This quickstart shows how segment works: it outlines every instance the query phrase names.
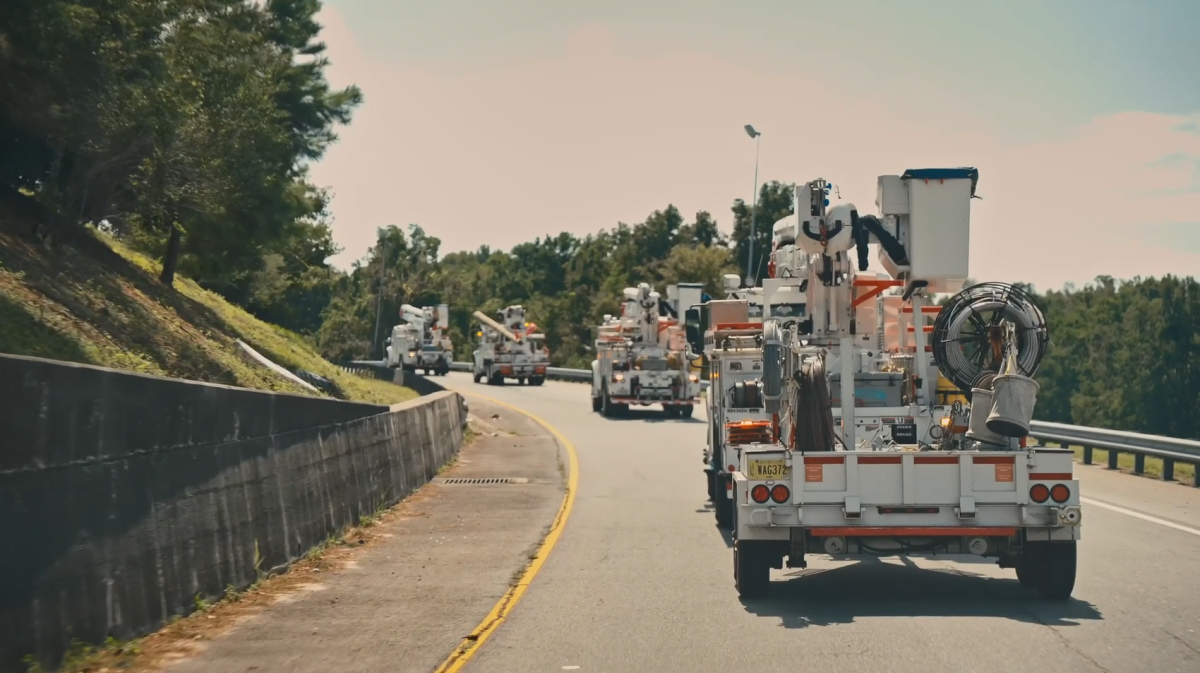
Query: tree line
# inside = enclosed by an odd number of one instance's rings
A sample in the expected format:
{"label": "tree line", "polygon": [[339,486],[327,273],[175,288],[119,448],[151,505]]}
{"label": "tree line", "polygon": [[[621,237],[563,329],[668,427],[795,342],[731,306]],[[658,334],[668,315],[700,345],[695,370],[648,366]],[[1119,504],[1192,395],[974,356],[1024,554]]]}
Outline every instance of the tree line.
{"label": "tree line", "polygon": [[163,260],[161,280],[170,286],[177,271],[257,312],[305,330],[315,329],[334,282],[326,259],[337,252],[328,227],[328,194],[308,180],[307,164],[320,158],[335,138],[334,126],[348,122],[363,96],[356,86],[334,91],[323,76],[327,64],[316,18],[320,0],[5,0],[0,3],[0,197],[34,222],[30,233],[53,245],[75,237],[88,222]]}

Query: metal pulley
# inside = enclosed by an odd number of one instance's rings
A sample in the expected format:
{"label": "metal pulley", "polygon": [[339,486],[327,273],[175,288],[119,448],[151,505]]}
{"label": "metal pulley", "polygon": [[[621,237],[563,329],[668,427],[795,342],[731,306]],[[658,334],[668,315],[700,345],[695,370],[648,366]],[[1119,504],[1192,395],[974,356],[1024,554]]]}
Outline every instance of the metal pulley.
{"label": "metal pulley", "polygon": [[1048,328],[1043,314],[1026,291],[1012,284],[991,282],[974,285],[963,290],[942,306],[934,325],[931,340],[933,358],[940,372],[970,399],[972,389],[999,372],[1004,359],[1004,322],[1011,322],[1016,330],[1017,353],[1015,363],[1019,374],[1028,377],[1034,376],[1044,356],[1049,340]]}

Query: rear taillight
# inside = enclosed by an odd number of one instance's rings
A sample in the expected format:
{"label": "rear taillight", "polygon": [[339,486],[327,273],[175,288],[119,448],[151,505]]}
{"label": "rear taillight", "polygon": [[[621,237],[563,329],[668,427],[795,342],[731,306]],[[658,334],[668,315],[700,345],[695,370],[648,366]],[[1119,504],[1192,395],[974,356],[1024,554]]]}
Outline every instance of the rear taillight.
{"label": "rear taillight", "polygon": [[1050,498],[1051,494],[1050,489],[1043,484],[1037,484],[1030,488],[1030,498],[1036,503],[1045,503]]}
{"label": "rear taillight", "polygon": [[1070,490],[1065,484],[1057,484],[1050,489],[1050,497],[1057,503],[1062,504],[1069,500],[1070,496]]}
{"label": "rear taillight", "polygon": [[787,503],[790,499],[790,490],[786,485],[778,484],[771,489],[771,499],[775,502],[781,504]]}
{"label": "rear taillight", "polygon": [[750,494],[753,501],[759,504],[766,503],[771,494],[771,493],[767,486],[760,484],[753,487]]}

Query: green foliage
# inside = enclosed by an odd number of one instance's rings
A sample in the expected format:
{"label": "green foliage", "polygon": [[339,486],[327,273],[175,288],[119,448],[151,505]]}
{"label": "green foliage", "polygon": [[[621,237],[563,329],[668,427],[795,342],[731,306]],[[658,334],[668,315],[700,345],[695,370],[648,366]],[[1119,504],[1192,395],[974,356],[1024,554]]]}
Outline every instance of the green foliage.
{"label": "green foliage", "polygon": [[325,220],[328,195],[307,181],[306,163],[320,158],[363,97],[356,87],[333,91],[323,77],[327,62],[314,18],[322,4],[317,0],[8,0],[0,4],[0,196],[24,189],[47,208],[52,217],[38,226],[66,237],[88,222],[111,230],[144,253],[164,257],[163,280],[171,285],[176,270],[230,299],[301,333],[315,332],[336,280],[325,260],[335,252]]}
{"label": "green foliage", "polygon": [[[711,294],[719,294],[722,274],[734,272],[730,249],[711,215],[702,211],[689,224],[673,205],[632,226],[620,222],[615,229],[580,238],[566,232],[518,245],[508,252],[494,251],[485,246],[476,251],[452,253],[439,259],[440,241],[411,224],[407,234],[395,226],[379,230],[379,244],[340,282],[316,338],[322,353],[333,361],[379,356],[379,344],[393,324],[402,303],[423,306],[446,302],[451,310],[450,332],[458,359],[468,359],[474,347],[472,312],[493,312],[513,303],[525,305],[533,322],[545,333],[555,365],[582,366],[589,362],[594,328],[606,313],[616,312],[623,288],[646,281],[662,291],[666,283],[703,281]],[[378,339],[375,332],[376,311],[383,306]],[[380,275],[384,294],[379,302]]]}
{"label": "green foliage", "polygon": [[1038,297],[1050,326],[1051,345],[1037,377],[1041,387],[1038,398],[1038,417],[1045,420],[1189,438],[1200,438],[1200,287],[1195,278],[1165,277],[1161,279],[1135,279],[1124,283],[1105,276],[1080,290],[1069,286],[1061,291],[1050,291]]}

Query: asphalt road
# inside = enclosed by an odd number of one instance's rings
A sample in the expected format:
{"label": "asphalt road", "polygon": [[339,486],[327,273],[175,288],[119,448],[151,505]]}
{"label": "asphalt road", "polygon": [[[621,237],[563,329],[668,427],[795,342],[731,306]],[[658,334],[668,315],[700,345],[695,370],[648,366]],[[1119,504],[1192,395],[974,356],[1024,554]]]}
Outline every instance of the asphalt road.
{"label": "asphalt road", "polygon": [[835,563],[812,556],[808,569],[773,571],[776,597],[744,603],[735,592],[729,539],[718,530],[707,500],[701,462],[706,425],[700,408],[694,419],[666,419],[657,411],[633,411],[628,419],[606,419],[590,411],[587,385],[553,382],[537,387],[475,385],[467,374],[452,373],[446,383],[460,391],[486,395],[539,415],[568,437],[578,450],[580,474],[577,498],[562,538],[512,614],[463,670],[469,673],[521,671],[646,672],[771,671],[962,673],[1027,671],[1197,673],[1200,664],[1200,490],[1077,465],[1086,497],[1078,576],[1073,601],[1048,603],[1018,586],[1014,572],[969,556],[952,561],[899,560]]}

